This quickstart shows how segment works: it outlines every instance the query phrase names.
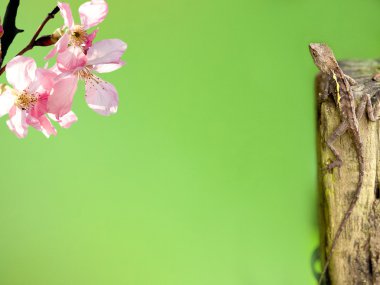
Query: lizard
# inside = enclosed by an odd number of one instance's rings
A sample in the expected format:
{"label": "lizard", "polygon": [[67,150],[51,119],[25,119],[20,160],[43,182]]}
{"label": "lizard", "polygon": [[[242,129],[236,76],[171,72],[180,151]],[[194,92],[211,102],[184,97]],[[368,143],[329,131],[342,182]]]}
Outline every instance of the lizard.
{"label": "lizard", "polygon": [[[322,284],[336,245],[339,238],[357,203],[362,189],[365,169],[362,138],[360,134],[358,122],[366,110],[370,121],[377,121],[377,116],[378,108],[374,112],[370,96],[367,94],[362,97],[357,107],[351,86],[355,84],[354,80],[344,74],[337,61],[332,51],[328,45],[320,43],[313,43],[309,45],[309,49],[315,64],[321,72],[331,77],[335,85],[334,91],[332,95],[339,111],[341,121],[338,126],[326,141],[327,145],[335,157],[335,160],[328,164],[327,170],[330,171],[337,167],[341,167],[343,163],[337,150],[333,145],[334,141],[347,131],[350,133],[356,153],[358,162],[359,174],[358,180],[354,194],[349,206],[345,213],[343,218],[333,238],[330,250],[327,256],[326,261],[320,276],[318,284]],[[323,95],[327,99],[328,93]]]}

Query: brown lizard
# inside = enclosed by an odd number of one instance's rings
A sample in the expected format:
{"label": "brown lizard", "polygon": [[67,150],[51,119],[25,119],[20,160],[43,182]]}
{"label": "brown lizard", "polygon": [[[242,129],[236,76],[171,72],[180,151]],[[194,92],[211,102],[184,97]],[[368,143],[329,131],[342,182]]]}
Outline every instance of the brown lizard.
{"label": "brown lizard", "polygon": [[[360,195],[363,183],[364,171],[364,167],[363,146],[360,134],[358,121],[363,115],[366,108],[369,120],[373,121],[377,121],[377,108],[374,113],[372,105],[370,95],[364,95],[357,109],[354,96],[350,86],[354,84],[354,80],[346,75],[339,66],[331,49],[326,44],[312,43],[309,47],[311,54],[316,65],[321,72],[331,76],[335,83],[336,89],[332,94],[340,114],[341,122],[330,137],[325,142],[335,156],[335,160],[326,167],[330,171],[336,167],[341,167],[342,161],[338,152],[333,145],[335,140],[347,131],[351,134],[352,139],[357,155],[359,170],[359,176],[355,193],[353,198],[343,218],[333,239],[329,253],[319,279],[319,285],[323,281],[338,239],[341,234],[344,227],[352,213]],[[330,94],[325,94],[324,97],[325,99]]]}

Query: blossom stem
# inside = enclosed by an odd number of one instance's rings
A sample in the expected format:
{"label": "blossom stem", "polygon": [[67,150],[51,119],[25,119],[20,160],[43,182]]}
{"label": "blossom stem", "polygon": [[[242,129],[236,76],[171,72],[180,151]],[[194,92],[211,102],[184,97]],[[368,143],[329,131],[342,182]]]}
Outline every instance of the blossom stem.
{"label": "blossom stem", "polygon": [[[55,17],[55,16],[60,10],[58,6],[56,6],[47,16],[41,24],[35,33],[28,45],[21,50],[16,56],[22,55],[35,47],[35,43],[38,37],[45,26],[49,21]],[[3,74],[6,68],[6,65],[4,65],[0,70],[0,76]]]}

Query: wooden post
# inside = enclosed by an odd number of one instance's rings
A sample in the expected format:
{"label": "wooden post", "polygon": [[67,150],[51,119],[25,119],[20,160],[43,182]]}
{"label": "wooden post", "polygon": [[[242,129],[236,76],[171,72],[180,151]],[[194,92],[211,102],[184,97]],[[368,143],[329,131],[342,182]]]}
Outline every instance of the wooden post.
{"label": "wooden post", "polygon": [[[327,284],[335,285],[364,284],[380,284],[380,200],[379,185],[380,169],[379,164],[380,154],[380,131],[378,122],[371,122],[364,115],[360,122],[360,132],[363,139],[364,149],[365,173],[362,193],[357,204],[338,241],[326,277]],[[321,258],[323,263],[330,249],[331,243],[334,236],[352,199],[358,179],[358,166],[356,154],[350,135],[346,133],[334,143],[342,157],[343,165],[340,169],[334,169],[331,173],[323,169],[334,157],[326,145],[325,141],[339,124],[340,120],[335,104],[331,97],[322,103],[319,95],[331,82],[326,76],[319,74],[316,81],[317,105],[317,137],[319,180],[320,237]],[[339,63],[344,72],[356,80],[358,84],[352,87],[357,103],[363,94],[368,94],[373,98],[373,102],[380,102],[380,83],[372,80],[372,76],[380,71],[380,61],[347,61]]]}

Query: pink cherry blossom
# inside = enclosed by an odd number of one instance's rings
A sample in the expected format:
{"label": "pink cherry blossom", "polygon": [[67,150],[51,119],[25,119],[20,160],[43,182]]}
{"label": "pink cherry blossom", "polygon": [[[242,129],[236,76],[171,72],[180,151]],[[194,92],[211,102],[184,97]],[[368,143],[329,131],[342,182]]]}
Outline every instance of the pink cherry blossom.
{"label": "pink cherry blossom", "polygon": [[[7,64],[6,71],[6,78],[13,88],[7,87],[4,92],[0,95],[0,117],[9,114],[9,119],[7,122],[8,128],[20,138],[24,138],[27,134],[29,125],[30,126],[41,132],[47,137],[58,134],[47,116],[48,108],[48,100],[51,95],[57,96],[58,91],[70,95],[68,91],[56,88],[57,83],[56,78],[56,73],[46,69],[37,68],[35,61],[31,58],[21,56],[17,56]],[[75,114],[71,113],[66,116],[62,117],[59,122],[62,127],[67,127],[77,120]]]}
{"label": "pink cherry blossom", "polygon": [[[22,55],[31,49],[30,43],[20,52],[21,56],[17,56],[8,62],[4,62],[0,75],[5,71],[9,85],[0,84],[0,117],[8,114],[7,126],[17,137],[22,138],[27,136],[29,127],[35,128],[47,137],[58,134],[52,122],[64,128],[68,128],[79,119],[72,110],[73,101],[80,79],[85,82],[85,98],[87,105],[97,113],[107,116],[117,112],[119,101],[118,92],[114,86],[97,76],[98,73],[105,73],[114,71],[122,67],[125,63],[120,59],[128,46],[122,41],[117,39],[111,39],[95,42],[98,30],[96,26],[103,22],[108,13],[108,4],[103,0],[89,0],[79,7],[80,24],[75,24],[69,3],[60,2],[44,20],[32,39],[33,46],[46,46],[55,43],[54,49],[44,58],[48,59],[58,55],[52,67],[48,68],[48,63],[45,64],[45,68],[38,68],[34,59]],[[64,19],[64,25],[55,31],[53,35],[38,37],[48,21],[54,17],[59,11]],[[4,32],[0,22],[0,39]]]}
{"label": "pink cherry blossom", "polygon": [[55,45],[54,49],[46,56],[46,59],[52,58],[55,54],[60,53],[65,51],[69,45],[80,47],[85,51],[90,47],[97,33],[97,29],[90,34],[88,34],[87,30],[100,24],[105,18],[108,12],[108,4],[103,0],[91,0],[93,1],[86,2],[79,7],[79,13],[81,21],[79,25],[74,23],[71,9],[69,3],[58,2],[58,6],[60,9],[61,14],[64,20],[63,32],[62,36]]}
{"label": "pink cherry blossom", "polygon": [[7,64],[6,73],[7,80],[14,88],[6,88],[5,92],[0,97],[0,117],[9,113],[9,119],[7,122],[8,127],[20,138],[24,138],[28,132],[28,125],[42,132],[48,137],[57,133],[45,115],[47,111],[47,105],[48,97],[53,87],[53,79],[56,75],[52,72],[42,69],[38,69],[33,59],[21,56],[17,56]]}
{"label": "pink cherry blossom", "polygon": [[[75,46],[71,46],[64,52],[59,54],[57,58],[57,67],[62,73],[59,77],[67,82],[63,85],[67,90],[76,89],[77,80],[81,79],[85,81],[86,97],[86,101],[89,107],[98,113],[105,116],[113,114],[117,112],[118,104],[118,94],[114,86],[95,75],[94,72],[104,73],[113,71],[118,69],[125,64],[121,59],[122,54],[126,51],[127,46],[123,41],[116,39],[110,39],[94,43],[88,50],[86,55],[82,49]],[[70,111],[73,98],[68,96],[60,97],[64,94],[58,91],[56,96],[51,96],[48,105],[49,112],[55,114],[58,118]]]}

